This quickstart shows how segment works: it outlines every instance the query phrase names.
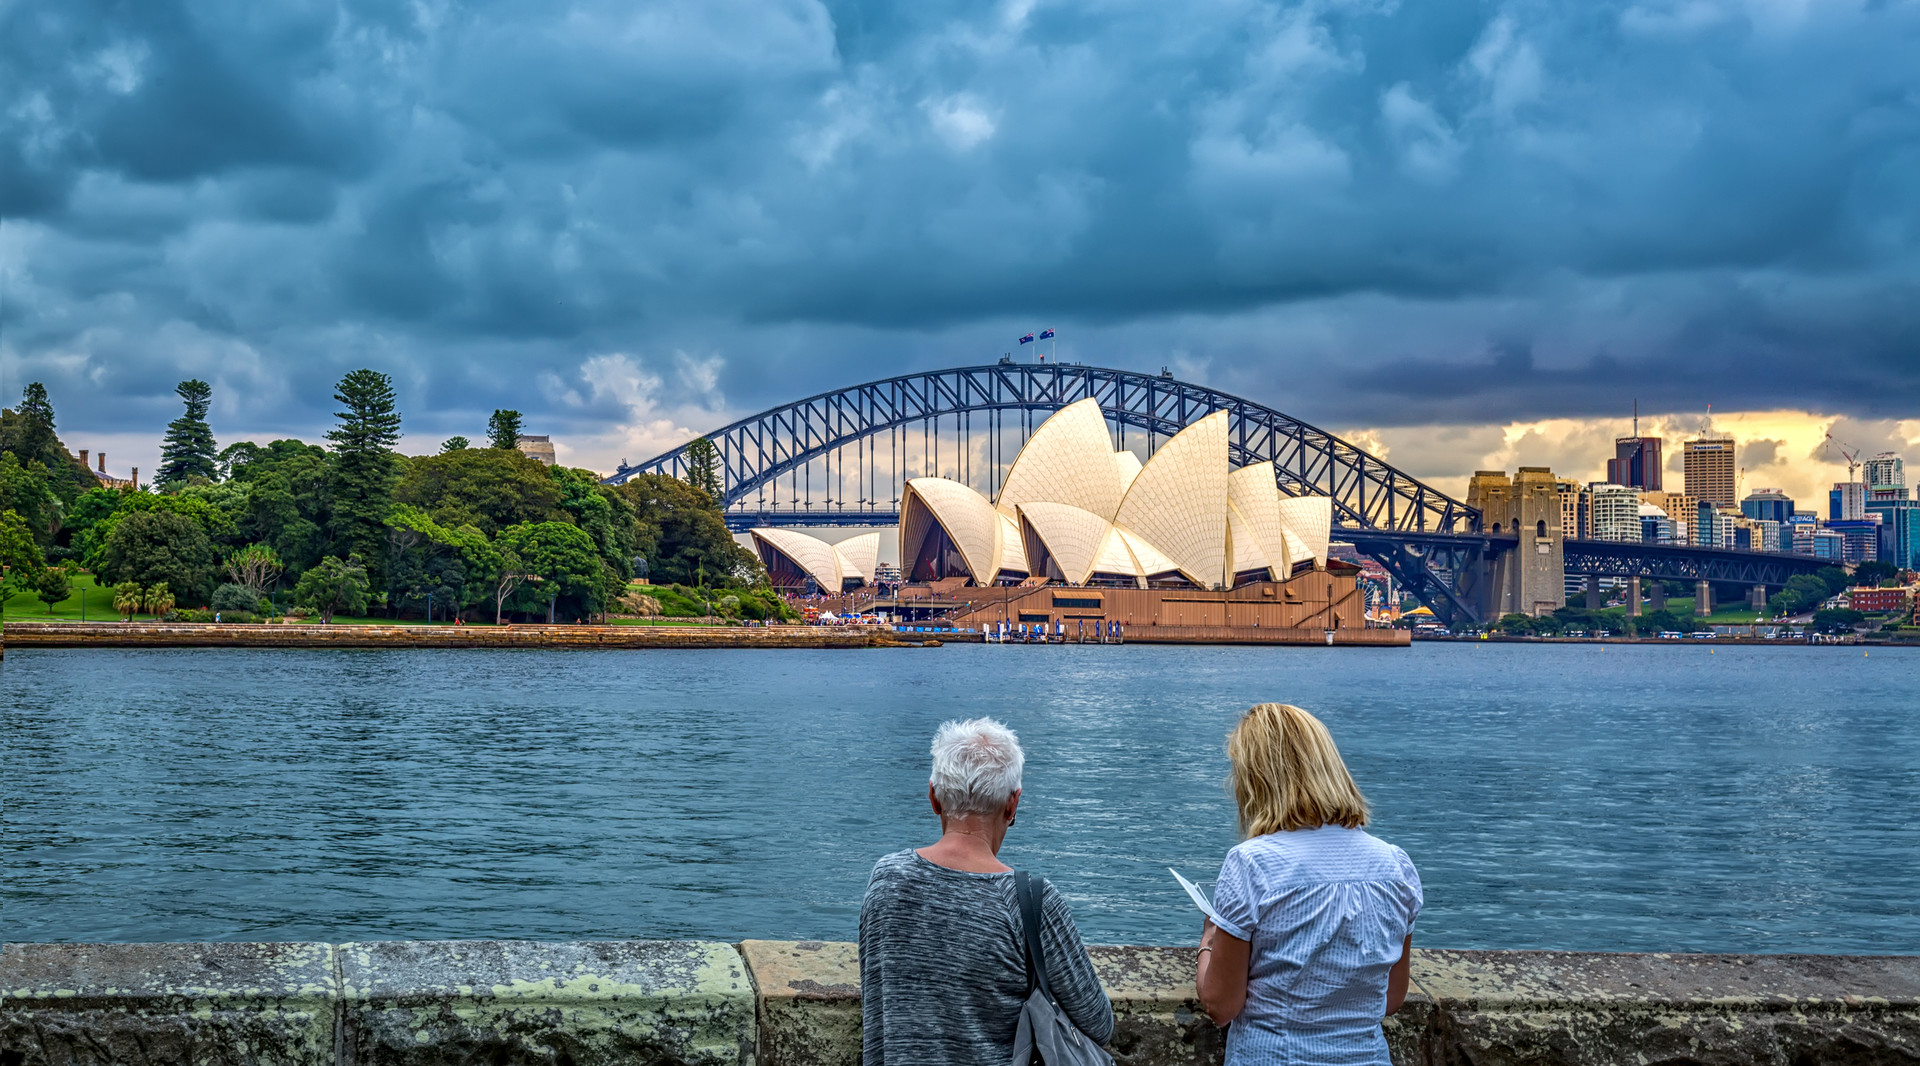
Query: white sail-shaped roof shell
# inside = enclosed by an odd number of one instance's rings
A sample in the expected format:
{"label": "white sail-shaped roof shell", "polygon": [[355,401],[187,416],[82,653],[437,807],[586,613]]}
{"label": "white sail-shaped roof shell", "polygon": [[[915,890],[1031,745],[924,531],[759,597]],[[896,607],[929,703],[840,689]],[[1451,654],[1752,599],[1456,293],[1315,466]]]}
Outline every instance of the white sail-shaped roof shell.
{"label": "white sail-shaped roof shell", "polygon": [[772,548],[812,578],[820,588],[838,594],[848,577],[867,578],[867,574],[849,573],[846,559],[831,544],[807,534],[788,529],[756,528],[749,531],[754,540]]}
{"label": "white sail-shaped roof shell", "polygon": [[987,583],[992,583],[1000,571],[1012,571],[1024,574],[1031,574],[1031,568],[1028,561],[1020,528],[1015,518],[1003,512],[997,512],[1000,529],[1000,537],[998,543],[998,555],[995,562],[996,576],[987,578]]}
{"label": "white sail-shaped roof shell", "polygon": [[1228,544],[1228,570],[1234,576],[1256,570],[1265,571],[1271,579],[1274,573],[1269,557],[1255,537],[1248,521],[1243,516],[1239,508],[1230,504],[1228,516],[1229,539]]}
{"label": "white sail-shaped roof shell", "polygon": [[1089,398],[1064,407],[1045,420],[1026,442],[1009,470],[995,506],[1010,518],[1018,515],[1019,506],[1030,501],[1071,505],[1111,521],[1119,508],[1122,491],[1106,420],[1097,400]]}
{"label": "white sail-shaped roof shell", "polygon": [[1279,504],[1281,517],[1285,527],[1299,542],[1299,554],[1293,555],[1296,562],[1311,555],[1317,567],[1324,568],[1328,560],[1332,521],[1332,500],[1327,497],[1283,497]]}
{"label": "white sail-shaped roof shell", "polygon": [[1118,472],[1120,493],[1123,497],[1143,467],[1141,460],[1130,449],[1114,452],[1113,458]]}
{"label": "white sail-shaped roof shell", "polygon": [[1113,523],[1099,515],[1067,504],[1033,501],[1021,505],[1020,514],[1026,530],[1040,541],[1061,577],[1070,584],[1084,584],[1097,567],[1102,548],[1110,538]]}
{"label": "white sail-shaped roof shell", "polygon": [[856,577],[869,583],[873,580],[876,569],[881,535],[876,532],[859,535],[833,545],[841,560],[843,576]]}
{"label": "white sail-shaped roof shell", "polygon": [[923,477],[909,480],[902,502],[902,567],[911,567],[929,533],[927,521],[937,522],[956,547],[977,584],[991,584],[997,575],[1001,553],[1002,525],[1000,517],[986,498],[966,485],[944,478]]}
{"label": "white sail-shaped roof shell", "polygon": [[[1293,562],[1306,556],[1291,552],[1285,534],[1286,528],[1280,504],[1282,498],[1277,488],[1273,464],[1268,461],[1248,465],[1232,472],[1229,477],[1231,506],[1245,524],[1244,532],[1257,548],[1272,579],[1283,579],[1291,573]],[[1242,533],[1236,530],[1233,537],[1236,555],[1248,548],[1242,544]],[[1257,567],[1236,561],[1232,568],[1235,575]]]}
{"label": "white sail-shaped roof shell", "polygon": [[1175,568],[1202,589],[1226,584],[1227,513],[1229,497],[1228,412],[1219,410],[1180,431],[1154,454],[1131,484],[1119,508],[1116,524],[1151,544],[1175,563]]}

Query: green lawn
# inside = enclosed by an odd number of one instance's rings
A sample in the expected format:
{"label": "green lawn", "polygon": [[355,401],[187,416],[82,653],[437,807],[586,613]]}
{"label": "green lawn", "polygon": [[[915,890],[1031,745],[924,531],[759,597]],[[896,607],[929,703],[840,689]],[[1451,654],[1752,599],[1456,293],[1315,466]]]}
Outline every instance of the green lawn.
{"label": "green lawn", "polygon": [[69,578],[75,592],[66,600],[54,605],[51,610],[31,592],[21,593],[8,599],[4,605],[4,619],[15,621],[74,621],[82,619],[82,605],[84,596],[85,619],[90,621],[117,620],[120,616],[113,610],[111,588],[98,586],[91,574],[77,573]]}

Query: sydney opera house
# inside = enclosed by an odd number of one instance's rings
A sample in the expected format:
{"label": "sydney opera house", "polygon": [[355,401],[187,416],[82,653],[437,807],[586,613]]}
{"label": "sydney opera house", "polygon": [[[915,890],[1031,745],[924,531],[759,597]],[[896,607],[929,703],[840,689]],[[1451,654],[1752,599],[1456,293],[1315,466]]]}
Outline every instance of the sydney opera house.
{"label": "sydney opera house", "polygon": [[[1061,625],[1094,621],[1150,626],[1203,627],[1365,629],[1351,567],[1329,559],[1332,502],[1323,497],[1290,497],[1279,491],[1271,462],[1231,466],[1228,412],[1213,412],[1168,440],[1143,464],[1132,451],[1114,450],[1106,419],[1091,398],[1061,409],[1036,429],[1016,457],[993,500],[959,481],[934,477],[911,478],[902,495],[898,548],[904,586],[893,606],[908,613],[941,605],[956,625],[999,618]],[[829,595],[856,590],[874,579],[880,533],[867,534],[835,544],[789,529],[754,529],[750,536],[776,587],[808,584]]]}

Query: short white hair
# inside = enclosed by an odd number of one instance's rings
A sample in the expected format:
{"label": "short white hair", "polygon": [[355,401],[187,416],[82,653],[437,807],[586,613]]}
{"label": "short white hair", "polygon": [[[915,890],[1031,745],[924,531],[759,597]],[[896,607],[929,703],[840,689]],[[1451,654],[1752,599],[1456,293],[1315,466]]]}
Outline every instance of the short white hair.
{"label": "short white hair", "polygon": [[929,782],[944,811],[952,815],[996,813],[1003,809],[1011,796],[1021,788],[1024,753],[1014,732],[995,719],[984,717],[962,721],[947,721],[940,728],[931,744],[932,764]]}

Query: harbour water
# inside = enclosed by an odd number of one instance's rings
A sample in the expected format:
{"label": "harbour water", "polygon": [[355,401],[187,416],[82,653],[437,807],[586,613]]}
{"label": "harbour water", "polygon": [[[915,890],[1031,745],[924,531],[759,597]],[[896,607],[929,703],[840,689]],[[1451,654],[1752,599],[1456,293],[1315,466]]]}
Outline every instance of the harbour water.
{"label": "harbour water", "polygon": [[1165,868],[1207,881],[1236,837],[1221,740],[1241,709],[1262,699],[1301,703],[1327,720],[1376,811],[1376,833],[1405,847],[1422,871],[1428,901],[1415,937],[1430,946],[1681,951],[1920,953],[1920,728],[1914,684],[1920,653],[1857,649],[1422,644],[1410,649],[963,646],[899,651],[11,651],[0,669],[0,941],[96,941],[459,938],[853,938],[866,873],[876,855],[933,839],[925,797],[926,740],[941,719],[993,713],[1017,728],[1029,750],[1026,797],[1003,859],[1052,877],[1095,943],[1192,943],[1199,922]]}

